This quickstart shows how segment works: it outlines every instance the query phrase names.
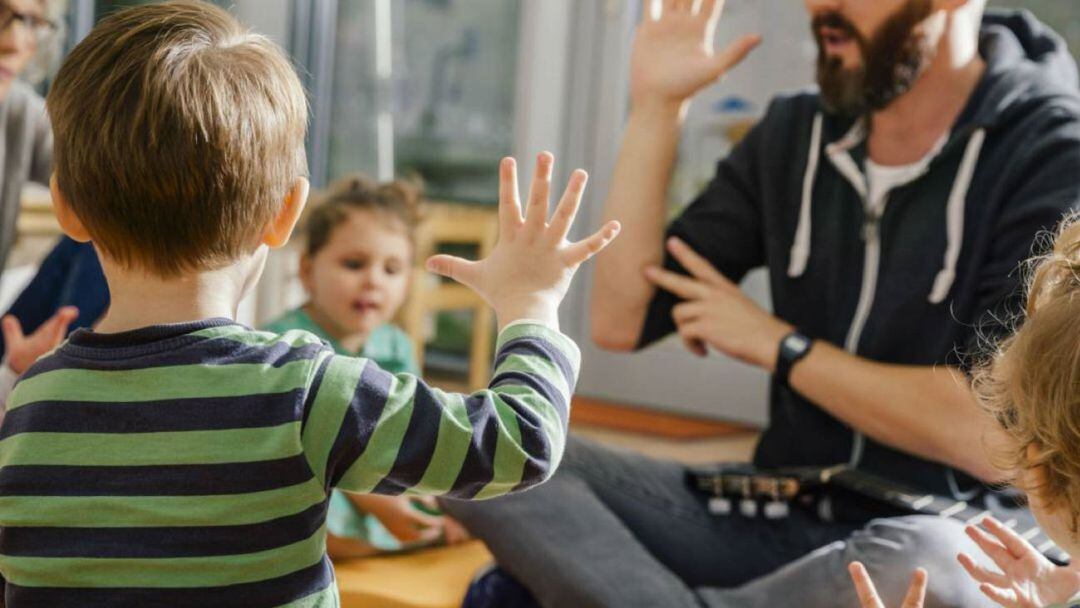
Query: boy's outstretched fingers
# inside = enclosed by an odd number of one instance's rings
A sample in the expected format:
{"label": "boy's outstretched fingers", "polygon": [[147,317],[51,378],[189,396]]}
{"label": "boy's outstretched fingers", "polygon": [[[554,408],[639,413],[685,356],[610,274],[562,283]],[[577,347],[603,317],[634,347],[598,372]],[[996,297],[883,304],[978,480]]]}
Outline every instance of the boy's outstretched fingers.
{"label": "boy's outstretched fingers", "polygon": [[549,230],[549,238],[556,244],[561,243],[567,236],[576,216],[589,175],[583,170],[577,169],[572,174],[566,189],[551,219]]}
{"label": "boy's outstretched fingers", "polygon": [[529,229],[540,230],[546,225],[548,212],[548,205],[554,161],[553,155],[549,152],[543,152],[538,155],[534,175],[530,185],[527,206],[525,213],[525,223]]}
{"label": "boy's outstretched fingers", "polygon": [[517,174],[516,161],[513,157],[506,157],[500,162],[499,203],[498,212],[500,223],[500,234],[513,235],[525,220],[522,215]]}
{"label": "boy's outstretched fingers", "polygon": [[479,262],[471,261],[459,257],[445,254],[439,254],[431,257],[427,260],[425,265],[427,270],[436,274],[450,278],[468,287],[475,289],[479,270]]}
{"label": "boy's outstretched fingers", "polygon": [[564,261],[571,266],[580,265],[601,251],[616,238],[621,229],[619,222],[612,220],[599,230],[590,236],[569,246],[564,252]]}

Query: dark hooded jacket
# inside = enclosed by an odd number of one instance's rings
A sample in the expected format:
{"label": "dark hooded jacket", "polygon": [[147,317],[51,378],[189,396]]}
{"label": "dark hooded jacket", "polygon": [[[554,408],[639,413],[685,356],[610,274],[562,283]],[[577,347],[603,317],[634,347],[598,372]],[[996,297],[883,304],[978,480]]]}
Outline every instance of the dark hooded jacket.
{"label": "dark hooded jacket", "polygon": [[[864,164],[867,156],[865,122],[826,112],[816,93],[793,94],[773,100],[764,118],[718,167],[714,180],[670,227],[670,234],[680,236],[730,278],[740,280],[751,268],[767,266],[775,313],[810,336],[874,361],[915,366],[966,365],[978,352],[979,336],[1002,335],[1022,302],[1020,263],[1031,254],[1040,231],[1053,230],[1065,213],[1080,207],[1080,94],[1076,65],[1060,37],[1027,12],[987,13],[981,30],[980,51],[988,68],[943,146],[921,175],[889,192],[880,208],[868,208]],[[850,464],[932,492],[966,498],[978,491],[978,484],[947,466],[895,450],[865,437],[791,389],[774,382],[770,396],[770,423],[757,447],[755,462],[761,466]],[[673,331],[673,295],[660,291],[651,304],[640,341],[643,346]],[[724,386],[716,386],[717,402],[723,404]],[[683,271],[668,255],[666,266]]]}

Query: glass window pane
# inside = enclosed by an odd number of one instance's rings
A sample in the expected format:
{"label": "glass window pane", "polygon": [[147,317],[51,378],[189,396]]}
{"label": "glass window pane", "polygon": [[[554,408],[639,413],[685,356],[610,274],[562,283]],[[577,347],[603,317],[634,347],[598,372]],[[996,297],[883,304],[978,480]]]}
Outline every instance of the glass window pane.
{"label": "glass window pane", "polygon": [[519,8],[519,0],[342,0],[338,12],[329,160],[330,178],[358,170],[384,178],[417,174],[424,180],[429,198],[467,202],[494,203],[497,189],[496,161],[512,150]]}

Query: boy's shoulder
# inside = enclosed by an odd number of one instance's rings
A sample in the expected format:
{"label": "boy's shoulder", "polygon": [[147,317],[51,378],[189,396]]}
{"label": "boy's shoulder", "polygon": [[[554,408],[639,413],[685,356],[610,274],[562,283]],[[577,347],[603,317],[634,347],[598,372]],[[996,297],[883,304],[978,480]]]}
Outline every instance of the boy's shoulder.
{"label": "boy's shoulder", "polygon": [[299,388],[310,381],[311,369],[332,352],[319,337],[304,331],[290,331],[280,335],[233,323],[198,327],[154,340],[150,337],[157,328],[129,332],[129,336],[102,336],[86,330],[79,330],[57,349],[40,359],[25,372],[16,385],[9,401],[9,410],[40,401],[70,401],[75,394],[80,401],[148,401],[160,399],[209,398],[265,393],[269,389]]}

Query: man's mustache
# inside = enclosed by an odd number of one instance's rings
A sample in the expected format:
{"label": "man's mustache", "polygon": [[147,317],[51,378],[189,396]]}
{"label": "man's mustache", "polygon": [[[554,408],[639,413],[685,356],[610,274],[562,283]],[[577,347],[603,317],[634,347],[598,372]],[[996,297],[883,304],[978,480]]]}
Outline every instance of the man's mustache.
{"label": "man's mustache", "polygon": [[812,21],[812,29],[816,37],[820,40],[822,30],[826,28],[835,29],[842,31],[846,34],[857,40],[862,40],[861,34],[855,26],[838,12],[832,11],[816,15]]}

